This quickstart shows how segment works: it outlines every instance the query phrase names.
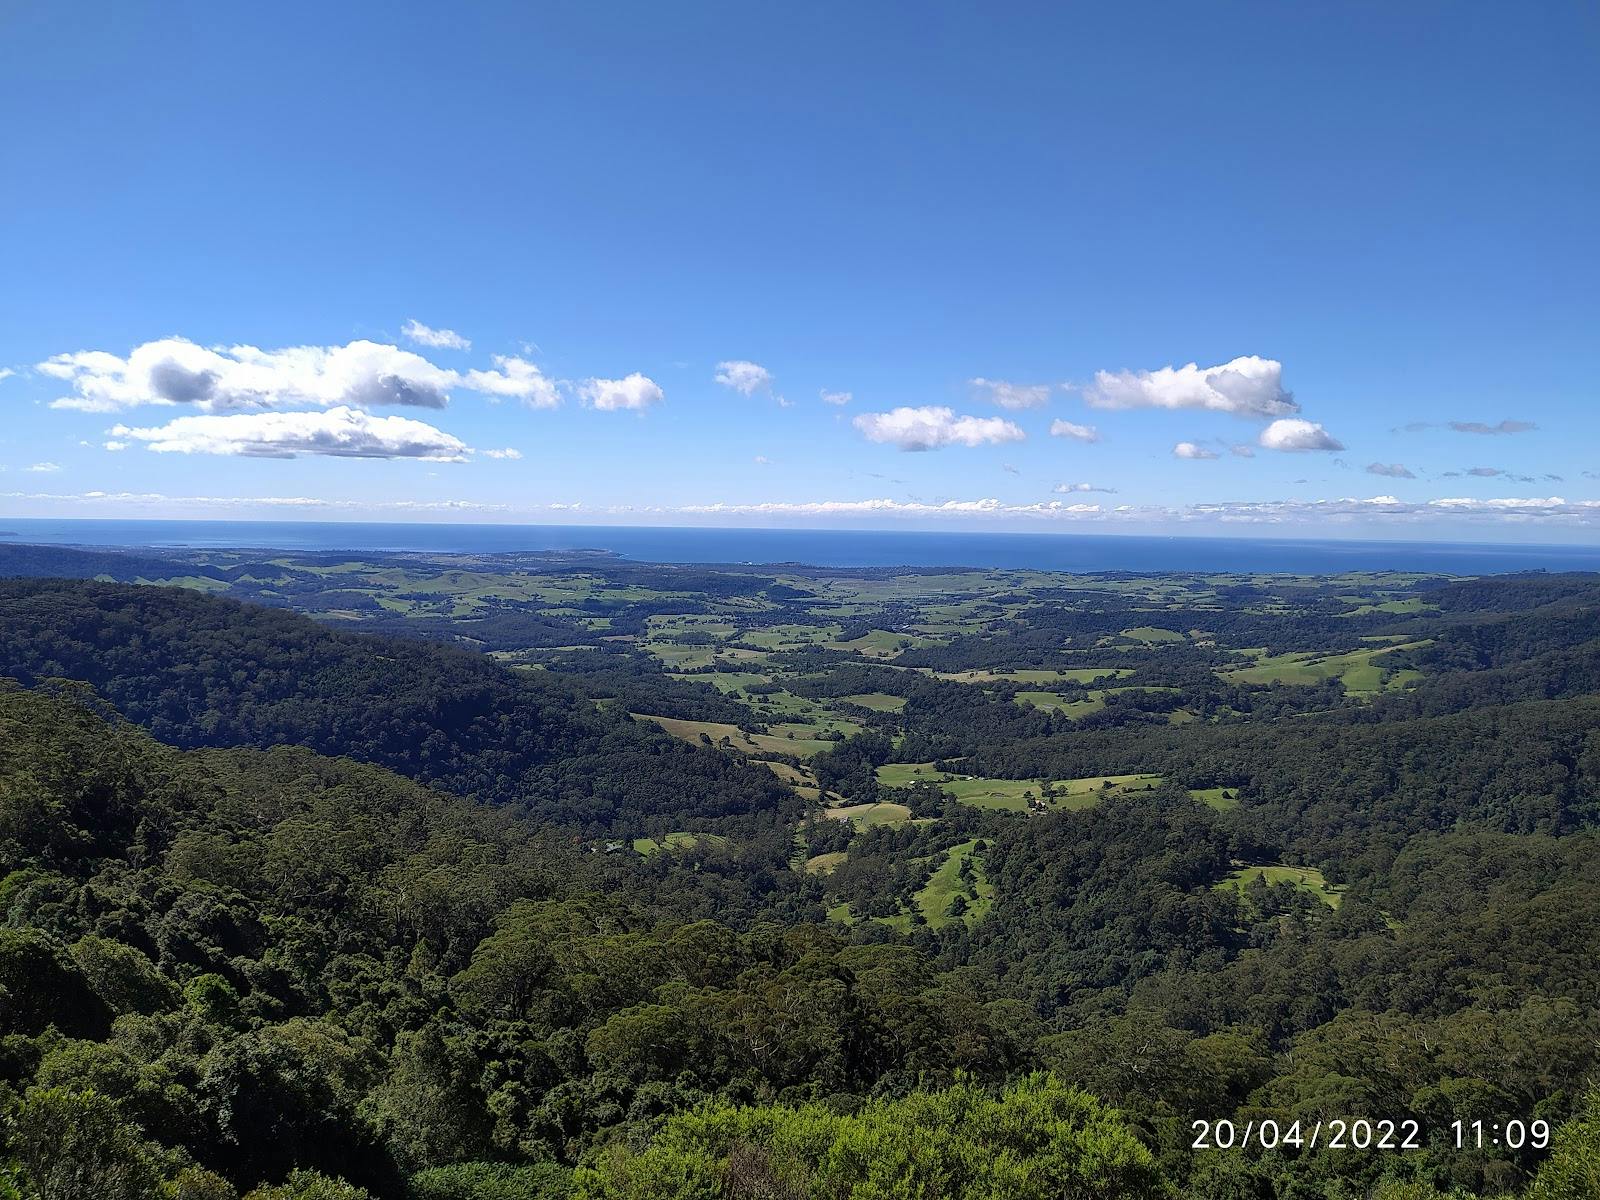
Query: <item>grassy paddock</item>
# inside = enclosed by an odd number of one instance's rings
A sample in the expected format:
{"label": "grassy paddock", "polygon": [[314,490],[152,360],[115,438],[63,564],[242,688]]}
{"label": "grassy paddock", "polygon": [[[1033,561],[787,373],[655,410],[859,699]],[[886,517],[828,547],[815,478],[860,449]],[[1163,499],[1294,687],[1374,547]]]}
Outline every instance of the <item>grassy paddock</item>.
{"label": "grassy paddock", "polygon": [[1337,909],[1342,901],[1345,888],[1328,883],[1320,871],[1314,868],[1279,864],[1240,867],[1214,886],[1218,890],[1234,889],[1241,893],[1253,879],[1260,878],[1271,884],[1287,883],[1313,896],[1330,908]]}

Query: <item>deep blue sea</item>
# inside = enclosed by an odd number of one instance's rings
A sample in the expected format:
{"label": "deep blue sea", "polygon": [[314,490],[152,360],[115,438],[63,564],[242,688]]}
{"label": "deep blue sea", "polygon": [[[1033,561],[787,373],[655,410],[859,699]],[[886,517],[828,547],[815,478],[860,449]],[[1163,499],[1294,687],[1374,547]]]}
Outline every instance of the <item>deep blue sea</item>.
{"label": "deep blue sea", "polygon": [[603,550],[637,561],[676,563],[802,563],[820,566],[889,566],[1021,568],[1061,571],[1241,571],[1309,573],[1393,569],[1476,575],[1526,570],[1600,570],[1600,546],[1132,536],[1087,534],[502,525],[228,521],[64,520],[0,518],[0,541],[117,547],[264,548],[302,551],[396,551],[485,553],[550,550]]}

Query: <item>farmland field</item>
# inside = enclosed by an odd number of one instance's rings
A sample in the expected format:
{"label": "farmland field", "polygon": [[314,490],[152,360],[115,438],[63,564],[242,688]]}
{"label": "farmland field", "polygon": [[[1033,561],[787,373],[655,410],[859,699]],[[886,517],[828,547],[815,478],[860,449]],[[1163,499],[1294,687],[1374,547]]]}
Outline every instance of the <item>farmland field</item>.
{"label": "farmland field", "polygon": [[1315,898],[1330,908],[1337,909],[1342,901],[1344,889],[1329,884],[1320,871],[1314,868],[1273,864],[1243,867],[1233,872],[1217,884],[1216,888],[1233,890],[1242,893],[1251,882],[1258,879],[1269,884],[1287,884]]}

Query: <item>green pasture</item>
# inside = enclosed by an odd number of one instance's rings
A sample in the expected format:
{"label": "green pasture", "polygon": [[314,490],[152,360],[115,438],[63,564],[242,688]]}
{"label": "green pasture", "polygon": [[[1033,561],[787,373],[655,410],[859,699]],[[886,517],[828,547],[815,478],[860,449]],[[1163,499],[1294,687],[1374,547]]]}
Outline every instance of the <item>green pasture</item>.
{"label": "green pasture", "polygon": [[1189,794],[1195,799],[1218,811],[1228,811],[1237,807],[1240,803],[1237,794],[1237,789],[1220,787],[1190,789]]}
{"label": "green pasture", "polygon": [[1320,655],[1313,653],[1297,652],[1272,656],[1256,651],[1258,657],[1253,665],[1221,673],[1223,678],[1235,682],[1261,684],[1278,682],[1296,684],[1314,683],[1327,679],[1340,679],[1347,691],[1356,694],[1368,694],[1410,686],[1422,678],[1421,672],[1405,668],[1388,668],[1382,661],[1383,656],[1395,650],[1424,644],[1413,642],[1404,645],[1355,650],[1340,654]]}
{"label": "green pasture", "polygon": [[1088,777],[1055,781],[1051,784],[1052,797],[1046,798],[1038,779],[1019,780],[969,776],[936,771],[932,763],[916,764],[889,764],[876,769],[879,784],[904,787],[918,781],[933,782],[959,802],[978,808],[1014,812],[1028,812],[1028,794],[1058,809],[1079,809],[1089,807],[1108,797],[1154,789],[1164,778],[1155,774],[1135,774]]}
{"label": "green pasture", "polygon": [[906,698],[880,692],[850,694],[842,697],[843,701],[876,711],[885,712],[897,712],[905,708]]}
{"label": "green pasture", "polygon": [[1337,909],[1342,901],[1344,887],[1329,884],[1320,871],[1314,868],[1279,864],[1240,867],[1213,886],[1218,890],[1234,889],[1241,893],[1253,879],[1260,878],[1271,884],[1287,883],[1315,897],[1330,908]]}
{"label": "green pasture", "polygon": [[649,837],[633,838],[632,847],[636,853],[647,856],[666,850],[682,850],[695,848],[701,846],[723,846],[727,844],[727,839],[721,835],[677,831],[666,834],[661,840]]}
{"label": "green pasture", "polygon": [[[976,853],[977,840],[973,839],[951,848],[916,897],[916,903],[930,927],[936,930],[956,920],[963,920],[969,925],[975,924],[986,916],[992,906],[995,888],[986,877],[981,856]],[[975,878],[973,888],[976,896],[969,896],[967,912],[961,917],[951,917],[947,911],[952,899],[966,890],[960,878],[960,870],[964,862],[971,862]]]}
{"label": "green pasture", "polygon": [[897,803],[879,802],[835,806],[823,809],[820,815],[823,819],[848,819],[858,830],[881,825],[897,826],[905,824],[911,820],[910,810],[905,806]]}

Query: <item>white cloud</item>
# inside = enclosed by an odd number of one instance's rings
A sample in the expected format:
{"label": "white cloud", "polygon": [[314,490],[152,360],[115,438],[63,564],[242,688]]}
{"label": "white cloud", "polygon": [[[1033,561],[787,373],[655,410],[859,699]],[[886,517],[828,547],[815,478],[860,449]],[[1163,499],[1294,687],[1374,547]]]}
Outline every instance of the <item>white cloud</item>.
{"label": "white cloud", "polygon": [[1557,497],[1447,498],[1407,503],[1388,495],[1310,500],[1233,501],[1172,506],[1065,502],[1010,504],[991,498],[934,503],[883,498],[786,502],[590,506],[580,502],[518,505],[461,500],[419,501],[375,501],[305,497],[193,496],[95,491],[65,494],[13,491],[0,494],[0,500],[106,509],[113,512],[137,507],[171,515],[212,510],[295,509],[349,513],[372,512],[418,512],[442,514],[542,514],[579,512],[631,519],[666,516],[782,518],[946,519],[1126,523],[1176,523],[1183,525],[1349,526],[1356,523],[1422,527],[1443,522],[1501,527],[1537,525],[1600,529],[1600,500],[1570,501]]}
{"label": "white cloud", "polygon": [[1380,476],[1398,478],[1415,478],[1414,473],[1403,464],[1395,463],[1387,464],[1375,462],[1368,465],[1365,469],[1366,473]]}
{"label": "white cloud", "polygon": [[1289,500],[1195,504],[1183,512],[1186,520],[1218,519],[1232,523],[1274,524],[1319,522],[1337,524],[1358,520],[1378,520],[1403,524],[1424,524],[1442,519],[1463,519],[1503,525],[1537,522],[1590,525],[1600,524],[1600,501],[1570,502],[1560,497],[1444,498],[1406,503],[1390,495],[1362,498],[1345,498],[1307,501]]}
{"label": "white cloud", "polygon": [[1051,388],[1047,385],[1022,385],[1000,380],[991,380],[979,377],[970,380],[970,385],[996,406],[1012,411],[1040,407],[1048,402]]}
{"label": "white cloud", "polygon": [[414,458],[432,461],[463,461],[469,449],[455,437],[425,423],[400,416],[375,416],[347,406],[322,411],[253,413],[180,417],[160,427],[137,428],[119,425],[108,431],[113,438],[145,442],[152,451],[288,458],[304,455],[373,458]]}
{"label": "white cloud", "polygon": [[26,468],[27,471],[35,473],[53,473],[60,470],[59,465],[53,462],[44,461],[36,463]]}
{"label": "white cloud", "polygon": [[1082,389],[1085,401],[1094,407],[1108,409],[1158,408],[1171,409],[1204,409],[1255,418],[1277,417],[1300,411],[1292,395],[1281,387],[1282,366],[1278,361],[1246,355],[1219,366],[1201,368],[1196,363],[1150,371],[1096,372],[1093,383]]}
{"label": "white cloud", "polygon": [[496,369],[492,371],[469,370],[461,381],[465,387],[496,399],[508,397],[520,399],[528,407],[538,409],[554,408],[561,403],[557,384],[542,373],[537,365],[517,356],[493,356],[492,361]]}
{"label": "white cloud", "polygon": [[663,391],[653,380],[635,371],[622,379],[588,379],[577,390],[586,403],[597,410],[607,411],[644,409],[662,401],[664,397]]}
{"label": "white cloud", "polygon": [[434,329],[413,319],[406,321],[402,329],[402,335],[408,340],[414,343],[434,348],[441,348],[465,351],[471,348],[470,340],[450,329]]}
{"label": "white cloud", "polygon": [[1295,418],[1286,418],[1273,421],[1263,430],[1258,440],[1261,446],[1268,449],[1290,452],[1344,450],[1344,445],[1326,431],[1321,424]]}
{"label": "white cloud", "polygon": [[853,399],[853,393],[848,391],[829,391],[825,389],[821,389],[819,394],[822,402],[830,405],[839,406],[848,405]]}
{"label": "white cloud", "polygon": [[794,502],[724,503],[681,506],[670,511],[685,514],[719,516],[837,517],[842,516],[1098,516],[1104,511],[1098,504],[1067,504],[1057,501],[1028,505],[1007,505],[994,498],[971,500],[953,500],[937,503],[876,498],[867,500]]}
{"label": "white cloud", "polygon": [[774,377],[767,369],[756,363],[745,360],[728,360],[717,363],[714,381],[747,397],[753,395],[756,391],[770,388]]}
{"label": "white cloud", "polygon": [[226,496],[177,496],[160,493],[111,492],[94,490],[80,493],[62,494],[10,492],[0,494],[0,499],[62,503],[92,507],[107,506],[114,510],[132,507],[247,510],[253,508],[320,510],[346,512],[385,511],[443,513],[467,512],[500,514],[514,512],[529,512],[579,506],[549,505],[518,509],[510,505],[461,500],[422,501],[412,500],[385,501],[335,500],[315,497],[230,495]]}
{"label": "white cloud", "polygon": [[521,460],[523,456],[520,450],[508,447],[501,449],[489,449],[482,451],[483,455],[488,458],[498,460]]}
{"label": "white cloud", "polygon": [[101,444],[105,450],[112,452],[120,452],[128,449],[130,442],[119,440],[107,440]]}
{"label": "white cloud", "polygon": [[1051,436],[1067,438],[1089,443],[1100,441],[1099,432],[1095,427],[1076,423],[1061,419],[1057,419],[1052,422],[1049,431]]}
{"label": "white cloud", "polygon": [[513,397],[537,409],[559,405],[558,385],[531,362],[516,356],[494,356],[492,370],[473,369],[463,373],[438,366],[415,352],[362,339],[338,346],[301,346],[269,351],[250,346],[203,347],[181,338],[167,338],[138,345],[124,358],[100,350],[57,355],[37,365],[42,374],[71,384],[74,394],[53,400],[51,407],[91,412],[113,412],[140,406],[191,406],[203,412],[250,411],[269,409],[402,406],[444,408],[452,388],[464,388],[496,398]]}
{"label": "white cloud", "polygon": [[1199,460],[1215,459],[1219,456],[1213,451],[1191,442],[1181,442],[1174,445],[1172,452],[1173,456],[1184,459]]}
{"label": "white cloud", "polygon": [[1100,493],[1115,494],[1118,489],[1096,485],[1086,482],[1080,482],[1068,483],[1064,482],[1057,485],[1052,491],[1062,494],[1085,493]]}
{"label": "white cloud", "polygon": [[0,382],[15,375],[16,374],[15,370],[8,368],[0,368]]}
{"label": "white cloud", "polygon": [[755,455],[752,461],[755,465],[770,465],[770,459],[764,455]]}
{"label": "white cloud", "polygon": [[42,374],[71,383],[75,394],[55,400],[51,407],[93,412],[110,412],[137,406],[191,404],[203,411],[337,405],[443,407],[458,377],[412,352],[364,340],[333,347],[300,346],[267,352],[252,346],[205,348],[181,338],[169,338],[138,345],[125,359],[99,350],[57,355],[37,365]]}
{"label": "white cloud", "polygon": [[868,413],[855,417],[853,424],[872,442],[897,445],[902,451],[924,451],[957,444],[973,446],[1021,441],[1026,436],[1022,429],[1007,419],[995,417],[958,416],[948,407],[927,406],[923,407],[898,407],[887,413]]}
{"label": "white cloud", "polygon": [[1255,450],[1252,446],[1242,443],[1230,445],[1230,452],[1234,457],[1249,458],[1255,458]]}

